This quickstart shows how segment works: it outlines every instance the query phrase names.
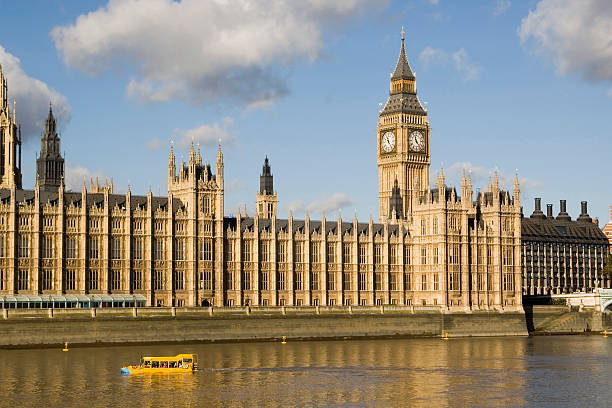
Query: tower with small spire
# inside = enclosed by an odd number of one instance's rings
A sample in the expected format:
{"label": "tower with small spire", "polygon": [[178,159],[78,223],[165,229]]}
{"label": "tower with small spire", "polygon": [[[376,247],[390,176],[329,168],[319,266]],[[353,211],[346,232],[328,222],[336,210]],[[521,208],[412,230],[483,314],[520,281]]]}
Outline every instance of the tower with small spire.
{"label": "tower with small spire", "polygon": [[388,218],[393,220],[398,219],[403,212],[402,199],[397,179],[395,179],[394,184],[392,191],[391,197],[389,199],[389,213]]}
{"label": "tower with small spire", "polygon": [[426,112],[418,98],[415,81],[415,76],[406,57],[404,31],[402,27],[401,45],[400,54],[395,69],[390,78],[390,92],[389,97],[384,107],[380,112],[377,130],[377,161],[379,173],[379,217],[381,222],[391,216],[390,200],[396,179],[402,200],[401,213],[397,214],[398,218],[403,219],[409,218],[412,212],[412,199],[413,189],[422,190],[429,188],[430,144],[429,140],[430,134],[429,121]]}
{"label": "tower with small spire", "polygon": [[273,177],[269,163],[268,157],[266,156],[262,170],[262,173],[260,177],[260,188],[256,195],[256,212],[258,217],[270,219],[276,218],[277,210],[277,195],[273,188]]}
{"label": "tower with small spire", "polygon": [[11,188],[22,189],[21,160],[21,138],[20,129],[16,120],[15,104],[13,101],[13,109],[10,113],[10,106],[8,98],[8,88],[6,79],[0,64],[0,169],[0,178],[1,176],[0,188]]}
{"label": "tower with small spire", "polygon": [[60,147],[60,138],[57,132],[56,120],[53,114],[51,104],[50,104],[48,116],[45,123],[45,127],[43,135],[41,139],[41,148],[40,155],[37,159],[36,163],[37,169],[36,179],[40,186],[41,190],[46,191],[53,191],[58,189],[62,178],[64,177],[64,159],[61,154]]}

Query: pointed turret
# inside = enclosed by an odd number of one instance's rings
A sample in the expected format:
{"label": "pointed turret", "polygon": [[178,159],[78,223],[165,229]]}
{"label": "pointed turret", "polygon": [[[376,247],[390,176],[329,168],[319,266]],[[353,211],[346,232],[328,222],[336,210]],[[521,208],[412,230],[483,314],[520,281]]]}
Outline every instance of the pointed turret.
{"label": "pointed turret", "polygon": [[189,153],[189,160],[188,164],[190,169],[196,165],[196,156],[193,138],[191,144],[191,145]]}
{"label": "pointed turret", "polygon": [[174,183],[176,176],[176,168],[175,157],[173,149],[173,144],[171,143],[169,156],[168,169],[168,185],[170,189],[170,186]]}
{"label": "pointed turret", "polygon": [[402,218],[403,214],[402,198],[399,187],[397,177],[394,182],[394,185],[392,190],[392,194],[389,200],[389,218],[393,219]]}
{"label": "pointed turret", "polygon": [[2,70],[2,66],[0,63],[0,112],[1,112],[8,108],[7,91],[7,83]]}
{"label": "pointed turret", "polygon": [[219,140],[216,165],[216,181],[218,186],[223,189],[224,185],[223,176],[224,178],[224,173],[223,154],[221,148],[221,141],[219,138]]}
{"label": "pointed turret", "polygon": [[273,177],[271,173],[271,169],[269,165],[269,161],[266,155],[260,178],[260,194],[265,195],[273,194],[274,190],[273,189]]}
{"label": "pointed turret", "polygon": [[401,46],[400,53],[394,72],[391,74],[390,87],[390,96],[384,108],[381,112],[381,116],[387,114],[400,112],[409,114],[426,115],[426,111],[422,106],[417,96],[415,81],[415,76],[410,66],[405,52],[404,39],[404,32],[402,28]]}
{"label": "pointed turret", "polygon": [[499,184],[499,179],[497,171],[496,170],[494,174],[493,187],[493,191],[496,193],[498,193],[500,189]]}
{"label": "pointed turret", "polygon": [[12,118],[11,115],[8,97],[8,92],[7,81],[0,65],[0,134],[2,142],[0,158],[0,188],[11,188],[14,186],[18,189],[21,189],[22,174],[21,173],[21,143],[19,126],[16,120],[15,107],[13,107]]}
{"label": "pointed turret", "polygon": [[64,159],[61,154],[60,147],[60,138],[57,132],[57,127],[56,120],[53,114],[51,102],[50,102],[48,116],[45,122],[45,126],[43,135],[41,139],[41,149],[39,158],[37,160],[37,178],[43,191],[56,191],[59,187],[60,181],[64,174]]}
{"label": "pointed turret", "polygon": [[266,156],[262,169],[262,173],[260,176],[260,188],[256,195],[256,213],[263,218],[275,218],[277,213],[277,197],[273,187],[273,177],[269,163],[268,157]]}
{"label": "pointed turret", "polygon": [[405,51],[404,37],[405,33],[404,29],[402,26],[401,39],[401,45],[400,54],[397,62],[396,67],[391,77],[391,81],[402,79],[415,81],[415,76],[409,64]]}
{"label": "pointed turret", "polygon": [[438,193],[440,197],[444,197],[444,191],[446,186],[445,183],[445,178],[444,174],[443,169],[441,169],[437,179],[436,182],[436,188],[438,189]]}
{"label": "pointed turret", "polygon": [[518,169],[517,168],[515,175],[514,184],[513,197],[514,205],[519,206],[520,204],[520,186],[518,173]]}

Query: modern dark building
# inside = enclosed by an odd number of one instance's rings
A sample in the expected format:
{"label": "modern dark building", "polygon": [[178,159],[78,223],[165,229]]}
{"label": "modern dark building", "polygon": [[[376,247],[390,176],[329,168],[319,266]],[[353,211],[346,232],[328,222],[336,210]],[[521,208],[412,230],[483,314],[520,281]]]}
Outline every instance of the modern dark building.
{"label": "modern dark building", "polygon": [[541,198],[536,198],[534,211],[530,217],[521,219],[523,286],[523,295],[544,295],[577,292],[575,291],[589,292],[596,288],[610,288],[610,279],[606,274],[602,275],[603,264],[608,250],[608,241],[606,236],[587,213],[587,202],[582,202],[582,212],[576,220],[572,220],[566,210],[566,200],[560,200],[560,213],[555,218],[552,204],[548,204],[546,215],[541,209]]}

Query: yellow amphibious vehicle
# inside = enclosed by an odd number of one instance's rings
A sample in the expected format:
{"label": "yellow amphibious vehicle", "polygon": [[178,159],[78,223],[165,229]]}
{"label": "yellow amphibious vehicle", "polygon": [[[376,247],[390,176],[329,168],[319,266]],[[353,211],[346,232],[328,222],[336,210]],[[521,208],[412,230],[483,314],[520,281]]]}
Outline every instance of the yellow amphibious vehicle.
{"label": "yellow amphibious vehicle", "polygon": [[144,374],[148,373],[152,374],[157,373],[186,373],[196,371],[198,359],[197,354],[180,354],[173,357],[142,357],[139,365],[131,365],[120,368],[123,374]]}

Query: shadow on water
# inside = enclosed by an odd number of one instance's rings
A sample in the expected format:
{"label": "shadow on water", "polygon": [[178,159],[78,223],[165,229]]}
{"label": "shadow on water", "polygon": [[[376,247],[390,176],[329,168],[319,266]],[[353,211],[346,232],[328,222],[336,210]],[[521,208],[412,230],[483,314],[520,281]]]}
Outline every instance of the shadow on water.
{"label": "shadow on water", "polygon": [[526,305],[524,304],[523,306],[525,314],[526,326],[528,333],[533,333],[534,329],[533,316],[533,305]]}

